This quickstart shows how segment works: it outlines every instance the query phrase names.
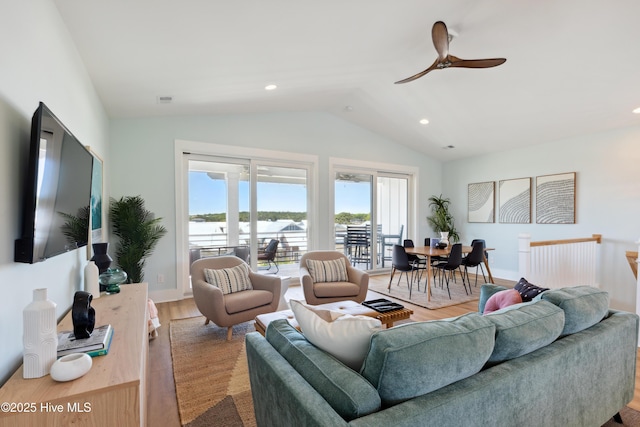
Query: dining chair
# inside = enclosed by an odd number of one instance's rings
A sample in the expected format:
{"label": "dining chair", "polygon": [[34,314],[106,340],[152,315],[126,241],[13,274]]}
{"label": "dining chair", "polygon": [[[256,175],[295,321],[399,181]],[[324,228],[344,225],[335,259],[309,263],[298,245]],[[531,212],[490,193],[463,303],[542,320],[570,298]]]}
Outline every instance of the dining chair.
{"label": "dining chair", "polygon": [[[407,279],[407,284],[409,291],[409,298],[411,298],[414,274],[417,269],[414,264],[411,263],[404,247],[399,245],[394,245],[392,249],[392,270],[388,287],[389,293],[391,290],[391,286],[394,275],[396,271],[400,271],[400,276],[397,285],[399,285],[403,274],[404,273]],[[409,273],[411,273],[411,280],[409,277]]]}
{"label": "dining chair", "polygon": [[[409,263],[413,263],[417,270],[418,277],[417,278],[418,288],[418,292],[420,289],[420,281],[422,277],[423,272],[427,270],[427,259],[421,256],[413,254],[407,254],[409,259]],[[412,239],[404,239],[403,242],[403,248],[411,248],[415,247]]]}
{"label": "dining chair", "polygon": [[467,282],[470,284],[468,273],[468,268],[471,267],[471,268],[475,267],[476,269],[475,282],[474,286],[477,286],[478,270],[479,266],[481,270],[483,275],[484,282],[486,283],[486,277],[484,271],[482,267],[483,259],[483,254],[485,247],[484,240],[475,240],[472,244],[472,250],[462,261],[462,266],[464,266],[464,270]]}
{"label": "dining chair", "polygon": [[[450,276],[454,275],[456,270],[460,270],[462,262],[462,245],[458,243],[451,246],[451,250],[448,258],[446,262],[442,262],[435,265],[435,268],[438,269],[438,273],[440,280],[441,288],[443,285],[443,279],[446,283],[449,298],[451,299],[449,284]],[[464,276],[461,271],[465,292],[468,296],[471,289],[469,285],[469,292],[467,292]]]}

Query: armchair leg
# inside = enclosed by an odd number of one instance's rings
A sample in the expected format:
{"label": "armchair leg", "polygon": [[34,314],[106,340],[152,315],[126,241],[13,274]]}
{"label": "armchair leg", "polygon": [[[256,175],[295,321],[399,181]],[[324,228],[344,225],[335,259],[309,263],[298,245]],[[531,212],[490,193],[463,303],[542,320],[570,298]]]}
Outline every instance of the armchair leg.
{"label": "armchair leg", "polygon": [[227,330],[227,341],[230,341],[232,337],[233,327],[234,326],[229,326]]}
{"label": "armchair leg", "polygon": [[205,318],[205,323],[203,324],[208,325],[210,321],[208,318],[207,318]]}

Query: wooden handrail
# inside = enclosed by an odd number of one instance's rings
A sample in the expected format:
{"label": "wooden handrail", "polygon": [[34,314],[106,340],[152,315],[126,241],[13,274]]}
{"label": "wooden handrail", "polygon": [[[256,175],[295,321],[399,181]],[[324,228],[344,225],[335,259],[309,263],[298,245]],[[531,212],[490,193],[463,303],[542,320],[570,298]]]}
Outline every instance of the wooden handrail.
{"label": "wooden handrail", "polygon": [[601,234],[594,234],[589,238],[579,238],[560,240],[550,240],[544,241],[530,242],[530,247],[534,247],[555,245],[570,244],[577,243],[590,242],[594,241],[598,244],[601,244],[602,236]]}
{"label": "wooden handrail", "polygon": [[638,252],[636,251],[626,251],[626,257],[633,273],[637,280],[638,270],[638,263],[637,265]]}

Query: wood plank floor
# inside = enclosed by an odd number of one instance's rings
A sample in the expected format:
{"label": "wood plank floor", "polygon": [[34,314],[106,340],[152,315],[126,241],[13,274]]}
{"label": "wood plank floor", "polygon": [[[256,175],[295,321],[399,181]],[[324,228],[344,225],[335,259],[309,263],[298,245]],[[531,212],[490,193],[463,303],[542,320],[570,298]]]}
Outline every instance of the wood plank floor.
{"label": "wood plank floor", "polygon": [[[159,336],[150,342],[149,347],[148,415],[148,425],[160,425],[168,427],[180,427],[180,422],[176,398],[171,355],[170,351],[169,328],[170,320],[198,316],[202,315],[197,309],[193,300],[189,298],[184,300],[157,304],[161,326],[159,330]],[[443,308],[436,310],[430,310],[399,301],[404,305],[415,310],[411,320],[418,321],[435,320],[457,316],[477,310],[477,302],[471,302]],[[636,373],[636,383],[634,399],[628,406],[640,412],[640,369]],[[388,281],[388,275],[371,276],[371,281]],[[300,287],[290,287],[291,294],[300,293]],[[495,283],[502,284],[510,284],[497,278]],[[379,296],[375,294],[371,294],[374,298]],[[192,392],[197,393],[197,389]]]}

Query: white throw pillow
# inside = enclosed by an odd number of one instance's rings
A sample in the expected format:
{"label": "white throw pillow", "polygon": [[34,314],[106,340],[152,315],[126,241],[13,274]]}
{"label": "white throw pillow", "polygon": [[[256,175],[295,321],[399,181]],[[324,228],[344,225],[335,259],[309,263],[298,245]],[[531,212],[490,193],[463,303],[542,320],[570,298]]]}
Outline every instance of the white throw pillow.
{"label": "white throw pillow", "polygon": [[368,352],[370,343],[370,338],[372,334],[382,329],[381,321],[372,317],[364,316],[355,316],[335,311],[319,309],[295,300],[290,300],[290,305],[296,320],[307,340],[319,348],[330,354],[350,368],[359,371]]}
{"label": "white throw pillow", "polygon": [[221,289],[223,294],[228,294],[253,289],[249,276],[249,271],[247,263],[243,263],[230,268],[216,269],[204,269],[205,280],[209,283]]}
{"label": "white throw pillow", "polygon": [[343,257],[331,260],[323,260],[325,261],[306,259],[307,267],[314,283],[325,282],[341,282],[349,280],[346,268],[345,260]]}

